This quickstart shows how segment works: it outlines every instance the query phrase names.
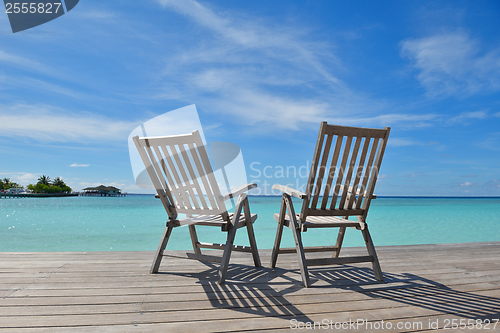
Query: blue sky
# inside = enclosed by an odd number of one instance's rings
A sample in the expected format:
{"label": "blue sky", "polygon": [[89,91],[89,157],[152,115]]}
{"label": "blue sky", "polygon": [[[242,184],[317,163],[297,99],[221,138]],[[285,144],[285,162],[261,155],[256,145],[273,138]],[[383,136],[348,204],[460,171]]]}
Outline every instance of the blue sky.
{"label": "blue sky", "polygon": [[393,128],[375,193],[382,195],[500,195],[500,4],[496,1],[467,2],[463,1],[194,1],[190,0],[106,1],[82,0],[71,12],[40,26],[13,35],[6,14],[0,15],[0,178],[8,177],[24,185],[35,182],[39,176],[61,177],[75,190],[94,185],[105,184],[117,186],[128,192],[145,192],[135,185],[128,155],[127,137],[132,130],[149,119],[180,107],[196,104],[207,141],[226,141],[238,144],[242,150],[249,180],[255,180],[264,189],[264,182],[303,185],[306,175],[282,177],[281,168],[308,168],[321,121],[342,125]]}

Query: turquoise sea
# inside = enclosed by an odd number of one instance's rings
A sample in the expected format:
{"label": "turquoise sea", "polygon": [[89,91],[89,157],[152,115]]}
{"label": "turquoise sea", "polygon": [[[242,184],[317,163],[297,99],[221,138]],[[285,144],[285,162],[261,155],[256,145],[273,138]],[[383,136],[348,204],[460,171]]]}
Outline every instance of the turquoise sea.
{"label": "turquoise sea", "polygon": [[[165,225],[166,215],[160,201],[151,195],[129,195],[125,197],[76,197],[54,198],[10,198],[0,199],[0,252],[37,251],[125,251],[156,250]],[[500,241],[500,198],[400,198],[381,197],[373,200],[368,217],[369,227],[376,246],[391,245]],[[253,197],[249,197],[251,211],[259,216],[254,226],[259,249],[272,249],[277,225],[272,216],[279,210],[281,197]],[[330,245],[335,242],[335,229],[324,230],[310,230],[303,235],[306,245]],[[174,230],[167,249],[176,250],[190,249],[188,228],[182,227]],[[200,241],[213,242],[224,242],[224,235],[217,227],[198,227]],[[363,246],[361,232],[348,229],[345,246]],[[291,230],[285,230],[282,246],[294,246]],[[241,228],[237,235],[237,244],[244,245],[248,244],[245,230]]]}

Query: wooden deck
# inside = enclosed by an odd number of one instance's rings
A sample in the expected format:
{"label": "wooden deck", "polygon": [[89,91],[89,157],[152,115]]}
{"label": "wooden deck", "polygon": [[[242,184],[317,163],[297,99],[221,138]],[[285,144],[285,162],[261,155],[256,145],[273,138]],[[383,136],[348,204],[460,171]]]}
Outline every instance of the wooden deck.
{"label": "wooden deck", "polygon": [[[154,254],[150,252],[25,253],[0,253],[0,330],[27,332],[60,332],[64,331],[89,332],[274,332],[289,331],[299,322],[307,324],[322,323],[339,332],[437,332],[434,325],[438,324],[441,329],[452,319],[457,319],[456,325],[477,323],[469,319],[500,319],[500,242],[445,245],[432,245],[377,247],[386,283],[376,282],[369,264],[314,267],[310,269],[312,288],[303,288],[295,254],[279,255],[277,269],[251,267],[251,255],[234,253],[229,267],[227,283],[222,286],[216,284],[217,266],[188,260],[164,258],[159,274],[152,275],[148,273]],[[470,329],[444,330],[448,332],[500,332],[500,324],[491,323],[488,329]],[[269,266],[270,250],[261,251],[263,263]],[[345,248],[347,253],[354,255],[363,253],[360,248]],[[402,323],[402,329],[397,328],[398,323]],[[361,326],[353,326],[359,320]]]}

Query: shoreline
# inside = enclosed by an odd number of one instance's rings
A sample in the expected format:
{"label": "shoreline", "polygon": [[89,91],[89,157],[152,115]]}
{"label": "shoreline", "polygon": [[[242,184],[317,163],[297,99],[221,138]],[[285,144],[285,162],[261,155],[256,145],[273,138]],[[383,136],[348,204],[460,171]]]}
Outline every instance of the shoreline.
{"label": "shoreline", "polygon": [[[434,249],[448,249],[465,247],[470,246],[495,246],[500,247],[500,241],[478,241],[476,242],[446,243],[426,243],[412,244],[390,245],[375,245],[376,250],[395,251],[403,247],[408,248],[414,248],[425,247],[428,249],[436,248]],[[17,254],[58,253],[71,253],[75,254],[80,253],[80,254],[91,253],[117,253],[124,252],[128,253],[141,252],[152,252],[152,250],[89,250],[87,251],[0,251],[0,256],[3,254]],[[341,248],[352,250],[363,250],[366,248],[362,246],[344,246]],[[185,250],[167,250],[171,252],[186,252],[192,251],[192,247]],[[258,251],[263,252],[271,251],[273,248],[259,248]],[[206,249],[205,251],[214,251],[212,250]]]}
{"label": "shoreline", "polygon": [[6,197],[15,198],[26,198],[47,197],[70,197],[77,196],[80,194],[76,193],[67,193],[63,194],[57,193],[0,193],[0,198],[8,198]]}

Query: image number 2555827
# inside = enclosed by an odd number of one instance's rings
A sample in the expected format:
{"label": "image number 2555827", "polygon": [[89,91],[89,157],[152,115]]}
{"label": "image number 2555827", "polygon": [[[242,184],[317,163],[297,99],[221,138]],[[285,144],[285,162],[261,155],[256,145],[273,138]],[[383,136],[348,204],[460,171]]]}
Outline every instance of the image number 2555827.
{"label": "image number 2555827", "polygon": [[56,3],[49,3],[51,2],[46,3],[40,2],[36,3],[5,3],[6,9],[6,13],[9,14],[15,13],[14,14],[22,13],[25,14],[30,13],[32,14],[37,13],[41,14],[45,13],[47,14],[58,13],[61,8],[62,2]]}

